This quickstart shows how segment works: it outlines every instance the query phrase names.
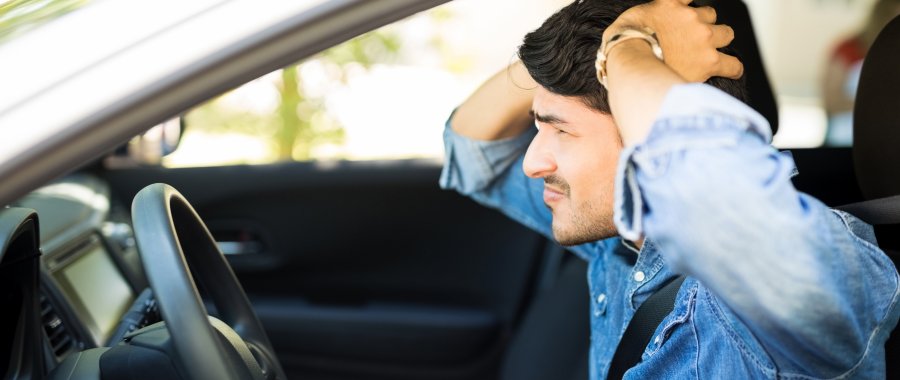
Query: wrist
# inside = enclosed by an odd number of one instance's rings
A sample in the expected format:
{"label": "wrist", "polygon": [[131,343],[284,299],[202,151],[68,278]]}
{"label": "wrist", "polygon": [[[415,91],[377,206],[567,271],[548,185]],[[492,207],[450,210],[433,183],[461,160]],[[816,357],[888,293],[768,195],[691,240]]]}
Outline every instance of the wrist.
{"label": "wrist", "polygon": [[607,87],[607,64],[611,57],[617,50],[621,50],[624,45],[631,46],[627,49],[632,54],[639,53],[634,47],[639,44],[643,44],[658,61],[662,62],[664,58],[663,53],[658,40],[654,32],[648,28],[629,28],[619,28],[621,31],[611,35],[604,33],[604,40],[597,52],[597,57],[595,62],[596,74],[598,81],[605,87]]}
{"label": "wrist", "polygon": [[624,41],[609,52],[608,61],[612,63],[617,60],[625,60],[647,58],[651,58],[655,60],[659,60],[654,54],[652,46],[644,40],[636,39],[632,39],[630,40]]}
{"label": "wrist", "polygon": [[[663,64],[654,54],[651,46],[642,40],[631,40],[624,42],[611,51],[607,59],[607,76],[615,76],[622,68],[637,67],[649,67],[646,65]],[[606,86],[609,90],[609,78],[608,77]]]}

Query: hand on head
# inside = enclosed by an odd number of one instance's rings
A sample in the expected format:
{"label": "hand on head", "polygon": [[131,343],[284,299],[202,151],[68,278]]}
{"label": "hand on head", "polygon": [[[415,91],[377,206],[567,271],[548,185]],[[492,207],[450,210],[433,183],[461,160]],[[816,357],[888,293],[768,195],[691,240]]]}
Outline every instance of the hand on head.
{"label": "hand on head", "polygon": [[665,62],[672,70],[689,82],[703,82],[715,76],[737,79],[743,75],[743,65],[737,58],[720,52],[716,49],[728,46],[734,38],[734,30],[726,25],[716,25],[716,11],[711,7],[690,7],[691,0],[655,0],[649,3],[633,7],[620,15],[606,30],[603,37],[604,41],[628,28],[649,28],[655,32],[663,51]]}

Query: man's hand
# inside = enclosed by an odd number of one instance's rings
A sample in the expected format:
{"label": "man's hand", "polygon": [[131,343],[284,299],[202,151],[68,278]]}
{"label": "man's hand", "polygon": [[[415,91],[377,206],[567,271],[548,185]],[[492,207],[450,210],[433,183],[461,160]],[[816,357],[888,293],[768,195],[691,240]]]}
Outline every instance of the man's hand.
{"label": "man's hand", "polygon": [[656,0],[649,3],[634,7],[621,14],[605,31],[603,40],[607,41],[612,36],[627,28],[650,28],[655,32],[662,48],[665,62],[658,61],[647,42],[635,39],[623,41],[609,50],[606,64],[610,106],[624,143],[628,145],[638,144],[646,138],[667,94],[673,86],[688,82],[704,82],[712,76],[718,76],[736,79],[743,75],[743,65],[734,57],[721,53],[717,49],[728,45],[734,38],[734,31],[726,25],[715,25],[716,13],[711,7],[694,8],[687,6],[692,0]]}
{"label": "man's hand", "polygon": [[716,11],[711,7],[692,8],[688,6],[692,0],[657,0],[634,7],[621,14],[606,30],[603,37],[604,42],[625,28],[648,27],[655,32],[662,48],[665,62],[676,73],[689,82],[704,82],[714,75],[734,79],[740,78],[743,73],[743,66],[737,58],[721,53],[717,49],[729,45],[734,38],[734,30],[726,25],[716,25]]}

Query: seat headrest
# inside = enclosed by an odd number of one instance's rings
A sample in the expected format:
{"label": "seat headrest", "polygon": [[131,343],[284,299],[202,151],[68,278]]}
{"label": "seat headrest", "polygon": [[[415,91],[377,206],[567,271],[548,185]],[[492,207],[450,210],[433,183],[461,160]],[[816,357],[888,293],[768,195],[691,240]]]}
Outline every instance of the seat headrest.
{"label": "seat headrest", "polygon": [[742,0],[695,0],[696,5],[709,5],[715,7],[717,14],[717,22],[731,26],[735,32],[735,38],[729,46],[737,53],[745,68],[745,76],[748,98],[748,104],[767,119],[772,129],[773,135],[778,131],[778,110],[776,100],[763,63],[751,20],[749,11]]}
{"label": "seat headrest", "polygon": [[866,199],[880,198],[900,194],[900,16],[893,19],[880,33],[869,50],[863,64],[854,108],[853,157],[859,186]]}

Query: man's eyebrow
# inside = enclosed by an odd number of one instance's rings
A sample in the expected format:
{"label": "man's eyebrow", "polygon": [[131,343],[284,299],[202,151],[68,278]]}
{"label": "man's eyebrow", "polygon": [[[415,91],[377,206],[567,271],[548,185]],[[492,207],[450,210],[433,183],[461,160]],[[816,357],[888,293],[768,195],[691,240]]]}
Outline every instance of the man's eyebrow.
{"label": "man's eyebrow", "polygon": [[530,110],[529,113],[535,120],[542,123],[555,125],[562,124],[567,124],[567,122],[561,118],[555,115],[549,114],[540,114],[534,111],[535,110]]}

